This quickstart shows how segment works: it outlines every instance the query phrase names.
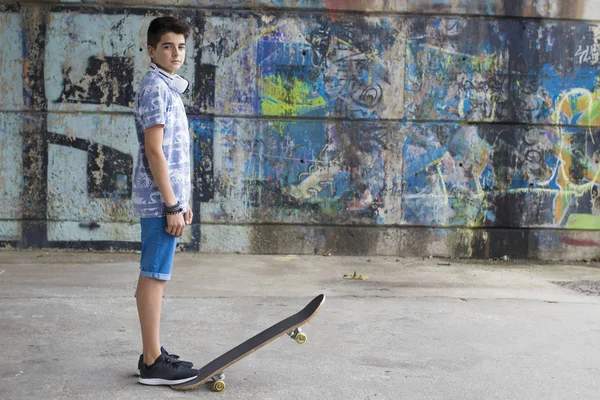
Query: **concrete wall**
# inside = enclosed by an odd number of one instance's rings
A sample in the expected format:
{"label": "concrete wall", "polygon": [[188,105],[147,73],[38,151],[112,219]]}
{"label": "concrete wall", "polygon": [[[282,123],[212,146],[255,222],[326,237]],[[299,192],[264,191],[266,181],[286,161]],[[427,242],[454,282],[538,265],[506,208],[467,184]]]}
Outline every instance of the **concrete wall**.
{"label": "concrete wall", "polygon": [[137,249],[140,230],[131,212],[131,177],[137,146],[131,109],[136,83],[146,71],[145,31],[154,16],[176,13],[188,17],[196,28],[188,43],[188,58],[181,72],[194,86],[185,99],[193,140],[194,224],[182,241],[183,249],[216,252],[361,254],[559,259],[587,259],[600,257],[600,21],[600,0],[559,1],[331,0],[202,0],[117,2],[107,1],[23,2],[0,5],[0,244],[20,247]]}

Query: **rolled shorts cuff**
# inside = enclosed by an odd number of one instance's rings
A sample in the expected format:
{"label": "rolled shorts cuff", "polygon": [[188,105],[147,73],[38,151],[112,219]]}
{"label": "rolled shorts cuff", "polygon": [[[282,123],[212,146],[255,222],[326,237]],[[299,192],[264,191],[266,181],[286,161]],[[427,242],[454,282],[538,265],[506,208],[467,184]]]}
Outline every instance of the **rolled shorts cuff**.
{"label": "rolled shorts cuff", "polygon": [[167,281],[171,279],[171,274],[167,274],[152,272],[144,271],[140,266],[141,275],[145,277],[154,279],[158,280]]}

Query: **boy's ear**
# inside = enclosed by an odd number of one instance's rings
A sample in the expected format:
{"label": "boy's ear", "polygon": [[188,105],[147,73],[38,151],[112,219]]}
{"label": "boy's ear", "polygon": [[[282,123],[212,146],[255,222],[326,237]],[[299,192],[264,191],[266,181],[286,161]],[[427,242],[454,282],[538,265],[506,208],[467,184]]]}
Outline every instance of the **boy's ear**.
{"label": "boy's ear", "polygon": [[147,51],[150,58],[153,59],[155,51],[155,48],[151,47],[153,46],[148,45],[147,47]]}

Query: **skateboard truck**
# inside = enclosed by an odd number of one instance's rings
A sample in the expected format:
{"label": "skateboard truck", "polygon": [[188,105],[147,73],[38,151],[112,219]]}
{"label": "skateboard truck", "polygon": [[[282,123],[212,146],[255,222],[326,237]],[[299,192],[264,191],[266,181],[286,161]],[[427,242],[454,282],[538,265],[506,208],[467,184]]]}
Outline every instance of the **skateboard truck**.
{"label": "skateboard truck", "polygon": [[304,344],[307,340],[307,336],[306,334],[302,332],[301,328],[296,328],[287,334],[299,344]]}

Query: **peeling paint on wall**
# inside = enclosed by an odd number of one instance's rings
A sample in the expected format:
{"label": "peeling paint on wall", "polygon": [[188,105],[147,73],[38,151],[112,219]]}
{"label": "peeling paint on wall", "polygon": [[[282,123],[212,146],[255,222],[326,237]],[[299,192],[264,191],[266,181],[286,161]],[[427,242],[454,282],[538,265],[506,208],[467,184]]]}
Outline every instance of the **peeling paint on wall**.
{"label": "peeling paint on wall", "polygon": [[21,15],[18,13],[7,12],[0,14],[0,111],[22,110],[24,106],[23,95],[23,60],[22,56],[23,52],[22,46]]}
{"label": "peeling paint on wall", "polygon": [[22,120],[18,114],[10,113],[0,113],[0,199],[2,199],[2,207],[0,207],[0,240],[18,240],[20,237],[20,231],[22,215],[21,198],[23,169],[21,153],[22,141],[20,134],[22,127]]}

